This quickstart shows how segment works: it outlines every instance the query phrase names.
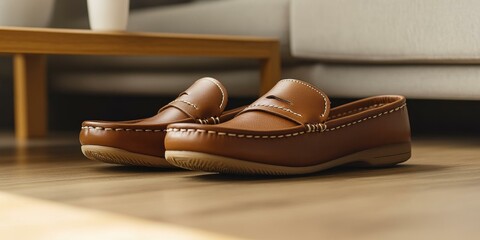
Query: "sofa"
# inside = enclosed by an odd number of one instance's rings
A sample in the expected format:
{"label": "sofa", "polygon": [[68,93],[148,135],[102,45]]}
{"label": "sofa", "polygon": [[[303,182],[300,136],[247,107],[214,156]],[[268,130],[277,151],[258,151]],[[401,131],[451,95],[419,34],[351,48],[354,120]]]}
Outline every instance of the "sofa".
{"label": "sofa", "polygon": [[[336,97],[356,98],[379,94],[400,94],[417,99],[449,99],[480,100],[480,45],[478,41],[480,37],[480,18],[476,6],[480,4],[473,0],[415,0],[393,1],[371,0],[364,1],[346,0],[195,0],[176,2],[172,0],[168,5],[157,6],[153,5],[132,9],[128,29],[132,31],[142,31],[263,36],[278,38],[281,43],[284,78],[295,78],[308,81],[318,86],[331,96]],[[255,96],[258,88],[258,63],[253,61],[205,58],[117,57],[60,57],[51,58],[51,82],[53,91],[127,94],[166,95],[176,94],[201,76],[213,76],[223,81],[233,96]],[[88,28],[85,0],[58,1],[57,13],[52,24],[53,27]]]}

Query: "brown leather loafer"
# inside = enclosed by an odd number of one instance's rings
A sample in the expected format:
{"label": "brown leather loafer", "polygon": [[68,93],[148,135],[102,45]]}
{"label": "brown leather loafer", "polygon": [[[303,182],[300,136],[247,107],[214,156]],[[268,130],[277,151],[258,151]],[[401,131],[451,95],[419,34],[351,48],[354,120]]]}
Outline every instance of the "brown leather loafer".
{"label": "brown leather loafer", "polygon": [[165,147],[164,146],[164,140],[166,133],[166,126],[172,123],[186,123],[217,124],[229,120],[244,108],[238,108],[224,112],[228,98],[226,90],[220,82],[212,78],[203,78],[198,80],[189,88],[176,99],[159,110],[155,116],[149,118],[137,120],[116,122],[98,121],[87,121],[83,122],[80,134],[80,139],[82,152],[87,158],[110,163],[143,166],[166,167],[172,167],[164,158]]}
{"label": "brown leather loafer", "polygon": [[279,175],[302,174],[312,173],[340,165],[353,164],[372,166],[391,166],[408,160],[411,155],[409,121],[405,98],[401,96],[380,96],[368,98],[330,109],[330,103],[326,94],[307,83],[298,80],[286,79],[281,81],[265,95],[246,108],[230,121],[215,125],[204,125],[181,123],[168,126],[165,142],[167,161],[176,166],[188,169],[222,173]]}

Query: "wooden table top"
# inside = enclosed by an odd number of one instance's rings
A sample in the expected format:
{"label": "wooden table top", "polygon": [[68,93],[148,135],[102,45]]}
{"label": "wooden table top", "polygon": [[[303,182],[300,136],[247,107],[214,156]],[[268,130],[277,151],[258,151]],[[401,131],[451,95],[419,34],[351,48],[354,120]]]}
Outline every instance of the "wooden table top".
{"label": "wooden table top", "polygon": [[106,32],[76,29],[34,28],[12,27],[0,27],[0,53],[50,54],[97,55],[144,55],[211,56],[245,58],[259,58],[271,56],[272,47],[278,44],[277,39],[259,37],[239,36],[163,33],[127,32]]}

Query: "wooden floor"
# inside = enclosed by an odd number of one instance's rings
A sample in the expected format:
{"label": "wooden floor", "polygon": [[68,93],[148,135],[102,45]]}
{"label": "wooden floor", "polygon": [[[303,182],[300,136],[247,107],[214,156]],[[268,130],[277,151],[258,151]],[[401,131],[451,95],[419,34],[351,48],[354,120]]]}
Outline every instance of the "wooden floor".
{"label": "wooden floor", "polygon": [[[30,142],[27,146],[16,146],[12,136],[0,135],[0,192],[9,196],[21,196],[33,201],[39,199],[64,208],[73,206],[77,212],[98,211],[138,220],[135,224],[163,224],[228,236],[251,239],[480,239],[480,138],[428,137],[414,139],[412,159],[398,167],[383,169],[362,169],[342,168],[302,177],[282,178],[236,177],[178,170],[162,170],[108,165],[88,160],[82,156],[74,134],[61,137],[54,137],[47,141]],[[0,211],[0,236],[11,219]],[[32,218],[27,211],[19,211],[17,217],[27,219]]]}

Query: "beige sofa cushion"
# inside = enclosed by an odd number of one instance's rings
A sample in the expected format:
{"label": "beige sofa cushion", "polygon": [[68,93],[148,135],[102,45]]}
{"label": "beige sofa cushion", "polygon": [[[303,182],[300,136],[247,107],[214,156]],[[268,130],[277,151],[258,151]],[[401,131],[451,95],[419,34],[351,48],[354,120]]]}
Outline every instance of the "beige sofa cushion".
{"label": "beige sofa cushion", "polygon": [[476,65],[370,65],[348,64],[316,64],[309,66],[298,67],[289,73],[300,79],[308,80],[333,97],[361,98],[375,95],[394,94],[404,95],[409,98],[418,99],[474,100],[480,100],[480,68]]}
{"label": "beige sofa cushion", "polygon": [[[197,69],[194,71],[145,71],[140,69],[136,71],[121,72],[115,71],[86,71],[81,72],[73,71],[59,72],[51,75],[50,79],[52,90],[61,92],[76,93],[116,94],[161,95],[175,95],[187,88],[197,79],[208,76],[219,79],[226,87],[230,96],[235,97],[244,96],[254,97],[258,96],[258,92],[260,80],[259,69],[245,68],[237,69],[219,69],[213,70]],[[282,74],[282,78],[294,78],[297,73],[291,73],[299,67],[292,66],[283,69]]]}
{"label": "beige sofa cushion", "polygon": [[169,7],[161,7],[135,11],[131,13],[129,24],[129,30],[136,31],[168,32],[183,33],[216,34],[264,36],[278,38],[281,42],[284,49],[288,48],[289,44],[289,36],[288,32],[289,24],[289,0],[212,0],[208,1],[197,1],[187,4],[182,4]]}
{"label": "beige sofa cushion", "polygon": [[480,1],[476,0],[405,0],[397,1],[375,0],[293,0],[291,4],[291,38],[293,55],[297,57],[320,59],[331,59],[361,61],[399,61],[422,62],[480,62]]}

